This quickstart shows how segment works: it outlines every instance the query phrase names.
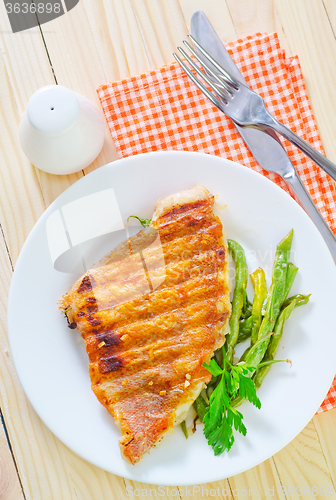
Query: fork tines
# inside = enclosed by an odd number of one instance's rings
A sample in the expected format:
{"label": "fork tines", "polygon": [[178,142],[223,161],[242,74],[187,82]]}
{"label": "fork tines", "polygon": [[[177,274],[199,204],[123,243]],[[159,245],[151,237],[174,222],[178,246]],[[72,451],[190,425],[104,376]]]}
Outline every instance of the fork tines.
{"label": "fork tines", "polygon": [[[200,81],[177,54],[173,53],[176,60],[188,76],[193,82],[206,96],[213,104],[221,109],[222,106],[226,104],[235,91],[239,89],[239,82],[229,73],[196,41],[192,35],[187,35],[198,50],[197,52],[187,41],[182,41],[193,56],[203,67],[206,73],[202,70],[186,52],[182,47],[178,47],[178,49],[185,59],[201,78],[208,84],[211,89],[215,92],[216,96]],[[216,72],[209,66],[208,62],[218,71]],[[204,57],[200,56],[200,52]]]}

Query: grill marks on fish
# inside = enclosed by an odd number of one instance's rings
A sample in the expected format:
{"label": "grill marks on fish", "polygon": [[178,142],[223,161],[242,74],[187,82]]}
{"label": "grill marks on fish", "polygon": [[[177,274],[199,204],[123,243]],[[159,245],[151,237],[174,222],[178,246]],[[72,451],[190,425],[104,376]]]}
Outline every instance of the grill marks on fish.
{"label": "grill marks on fish", "polygon": [[123,365],[123,360],[121,357],[115,356],[110,356],[106,357],[100,358],[99,363],[99,369],[100,373],[107,373],[115,371],[120,369]]}
{"label": "grill marks on fish", "polygon": [[85,293],[92,290],[92,285],[90,276],[85,276],[82,281],[77,291],[80,294]]}
{"label": "grill marks on fish", "polygon": [[[223,292],[223,287],[218,285],[218,272],[209,274],[193,277],[175,287],[169,287],[164,284],[160,289],[141,300],[137,299],[131,303],[127,304],[132,311],[132,316],[125,315],[125,305],[123,304],[114,309],[106,309],[99,311],[96,315],[96,323],[90,316],[85,319],[93,326],[101,324],[101,329],[97,328],[87,333],[97,339],[97,345],[104,340],[106,344],[118,345],[122,336],[130,334],[134,343],[137,333],[142,340],[151,331],[152,336],[158,337],[160,330],[160,324],[167,322],[174,322],[191,327],[193,322],[201,321],[202,319],[199,315],[205,315],[209,311],[216,315],[216,303],[220,298]],[[114,331],[114,339],[112,344],[106,337],[106,330]],[[125,349],[127,345],[124,341],[121,349]],[[225,321],[225,315],[220,320]]]}
{"label": "grill marks on fish", "polygon": [[191,226],[197,225],[198,223],[203,224],[209,222],[204,218],[212,209],[212,205],[209,211],[209,205],[208,200],[196,200],[198,201],[185,203],[174,207],[164,213],[160,215],[160,225],[161,229],[165,228],[169,224],[173,223],[177,230],[177,231],[181,231],[185,230]]}
{"label": "grill marks on fish", "polygon": [[[177,357],[186,350],[188,344],[192,343],[190,337],[196,337],[190,351],[194,352],[196,345],[199,352],[209,347],[209,343],[213,342],[213,316],[219,317],[222,322],[226,319],[227,313],[218,316],[217,305],[217,298],[196,302],[185,308],[178,308],[158,315],[151,319],[144,319],[136,323],[131,323],[119,328],[115,327],[114,333],[107,337],[105,333],[96,333],[86,338],[88,353],[92,362],[102,354],[101,348],[104,353],[116,354],[135,363],[137,359],[146,360],[150,363],[164,349],[173,349]],[[208,329],[209,339],[206,332],[203,332],[202,339],[199,345],[197,341],[198,327],[199,323]],[[98,347],[102,341],[106,342],[103,347]],[[203,376],[209,376],[208,372],[204,370]]]}
{"label": "grill marks on fish", "polygon": [[[185,257],[188,253],[188,246],[183,244],[180,248],[181,259],[176,252],[174,256],[170,255],[170,261],[166,266],[164,270],[166,275],[164,283],[158,289],[154,291],[154,296],[148,293],[140,299],[139,297],[131,301],[127,301],[127,295],[124,299],[135,309],[131,312],[136,315],[139,308],[143,307],[147,310],[151,302],[154,305],[157,300],[163,298],[164,290],[174,290],[183,292],[188,291],[190,298],[193,294],[194,287],[197,286],[200,280],[207,281],[206,286],[212,286],[218,289],[218,272],[220,272],[220,263],[216,251],[210,248],[206,251],[198,253],[194,252],[190,258]],[[108,281],[102,284],[98,284],[95,288],[87,293],[95,293],[100,297],[97,306],[97,312],[99,316],[102,311],[114,308],[113,315],[118,315],[118,311],[123,309],[122,303],[120,306],[120,298],[124,292],[122,286],[126,287],[125,294],[129,291],[129,286],[137,280],[134,276],[126,282],[122,280],[118,283],[113,283],[108,286]],[[91,308],[86,303],[90,297],[83,295],[76,298],[76,305],[81,311],[81,315],[91,312]],[[146,264],[155,267],[149,256]],[[221,254],[225,256],[225,249],[220,248]],[[123,313],[121,320],[126,319]],[[181,296],[177,299],[182,300]],[[219,292],[222,293],[221,287]],[[158,272],[162,272],[160,268]]]}
{"label": "grill marks on fish", "polygon": [[118,345],[121,341],[120,342],[120,337],[112,331],[104,331],[106,332],[96,333],[94,336],[98,343],[104,342],[107,347],[114,346]]}
{"label": "grill marks on fish", "polygon": [[[197,395],[194,391],[210,378],[209,372],[202,367],[203,361],[209,362],[230,313],[228,278],[227,247],[223,240],[221,223],[212,211],[214,198],[208,193],[201,198],[163,210],[160,216],[152,224],[156,227],[141,231],[104,258],[79,280],[64,298],[71,306],[79,330],[84,338],[90,361],[90,374],[92,387],[98,399],[115,418],[122,431],[121,447],[124,457],[133,464],[140,460],[143,454],[161,438],[165,431],[174,425],[176,410],[186,403],[190,404]],[[164,275],[164,281],[155,289],[149,289],[147,279]],[[190,386],[185,388],[186,373],[191,377]],[[146,263],[148,276],[144,278],[143,259]],[[134,249],[142,249],[142,259]],[[152,243],[147,247],[142,244],[147,240]],[[158,234],[160,245],[155,244]]]}

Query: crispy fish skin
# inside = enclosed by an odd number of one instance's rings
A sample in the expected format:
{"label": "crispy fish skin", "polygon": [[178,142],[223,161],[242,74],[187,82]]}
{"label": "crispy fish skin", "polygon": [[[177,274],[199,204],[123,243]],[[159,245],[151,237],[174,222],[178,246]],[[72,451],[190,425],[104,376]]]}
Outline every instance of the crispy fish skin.
{"label": "crispy fish skin", "polygon": [[120,245],[82,276],[62,299],[61,308],[71,308],[68,313],[69,322],[75,324],[84,339],[89,357],[92,388],[98,399],[115,419],[122,432],[120,446],[123,457],[132,464],[136,464],[178,422],[182,421],[191,405],[212,375],[201,365],[209,362],[215,350],[223,345],[230,315],[229,254],[220,219],[213,214],[214,197],[202,185],[166,198],[158,203],[153,215],[152,225]]}

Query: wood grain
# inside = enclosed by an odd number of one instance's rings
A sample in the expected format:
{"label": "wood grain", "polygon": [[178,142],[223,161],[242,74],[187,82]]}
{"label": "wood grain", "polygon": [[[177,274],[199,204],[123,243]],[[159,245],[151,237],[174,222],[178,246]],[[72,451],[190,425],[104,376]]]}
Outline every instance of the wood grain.
{"label": "wood grain", "polygon": [[[327,154],[336,161],[336,148],[333,133],[336,117],[333,97],[336,66],[336,8],[333,0],[191,0],[82,0],[70,13],[42,26],[47,52],[39,30],[34,28],[25,33],[11,34],[4,6],[0,3],[0,44],[2,51],[0,58],[0,224],[4,235],[0,231],[0,401],[27,499],[108,500],[131,498],[126,494],[126,487],[148,491],[148,498],[158,497],[158,488],[116,477],[84,461],[58,441],[40,420],[26,399],[16,374],[10,354],[6,332],[6,304],[12,269],[27,235],[42,212],[57,196],[82,175],[54,176],[38,171],[24,157],[18,142],[19,121],[32,93],[42,86],[54,83],[54,73],[59,84],[82,93],[99,106],[95,90],[101,84],[143,72],[173,61],[172,53],[190,29],[190,17],[197,8],[204,10],[225,43],[258,31],[270,32],[277,31],[283,47],[292,54],[299,54],[309,93]],[[265,498],[274,492],[274,498],[295,498],[288,489],[292,486],[333,488],[335,483],[336,453],[333,441],[336,430],[336,409],[315,417],[296,439],[271,459],[250,470],[231,478],[203,486],[204,490],[220,490],[215,498]],[[7,478],[0,485],[0,495],[22,496],[13,461],[0,432],[0,473],[8,468]],[[115,149],[106,126],[106,139],[102,152],[85,173],[116,159]],[[176,498],[174,488],[170,487],[162,498],[167,499]],[[182,486],[176,491],[182,499],[186,491]],[[201,490],[195,492],[194,499],[204,498]],[[286,488],[287,494],[282,496],[282,487]],[[12,500],[11,496],[2,496],[7,500]]]}
{"label": "wood grain", "polygon": [[24,495],[18,477],[17,472],[11,451],[10,451],[4,429],[0,421],[0,500],[24,500]]}
{"label": "wood grain", "polygon": [[277,32],[282,48],[286,50],[287,54],[290,55],[290,49],[283,30],[276,6],[273,0],[265,0],[261,1],[257,0],[252,1],[246,0],[241,0],[237,2],[234,0],[227,0],[229,12],[236,30],[236,38],[241,38],[260,32],[270,33]]}
{"label": "wood grain", "polygon": [[[299,435],[284,449],[278,453],[273,457],[281,482],[287,493],[287,497],[291,497],[298,498],[305,495],[308,491],[312,492],[314,487],[318,488],[316,496],[323,497],[323,491],[319,488],[325,488],[325,496],[331,491],[335,491],[334,484],[331,475],[314,423],[311,421]],[[311,493],[305,496],[315,496]]]}
{"label": "wood grain", "polygon": [[[55,83],[54,77],[40,32],[37,27],[15,35],[11,33],[9,23],[3,2],[0,6],[0,42],[1,52],[1,83],[0,90],[1,94],[2,118],[6,122],[8,112],[11,120],[11,137],[7,133],[6,138],[2,143],[2,154],[7,155],[6,162],[1,170],[6,176],[2,185],[6,194],[8,188],[12,190],[7,193],[12,200],[12,207],[18,208],[17,200],[22,198],[22,189],[26,189],[26,198],[29,204],[35,206],[42,197],[44,207],[48,204],[67,187],[77,180],[82,174],[75,174],[71,176],[53,176],[37,170],[27,160],[20,147],[18,136],[18,129],[21,118],[33,93],[41,87]],[[13,252],[13,260],[15,261],[24,240],[21,238]],[[22,207],[23,222],[35,207]],[[6,145],[10,141],[13,157],[9,158]],[[15,224],[10,223],[3,231],[7,231],[9,226],[15,229]],[[13,242],[11,237],[7,242],[11,250]],[[21,221],[21,217],[16,217],[16,221]],[[21,183],[21,186],[16,186],[15,183]],[[38,209],[38,214],[43,213]]]}
{"label": "wood grain", "polygon": [[335,447],[336,425],[336,408],[333,409],[318,415],[313,418],[313,420],[318,437],[327,465],[334,487],[336,492],[336,454]]}
{"label": "wood grain", "polygon": [[331,83],[336,81],[336,51],[335,36],[328,18],[323,2],[315,0],[274,0],[286,38],[290,47],[292,54],[298,54],[313,111],[316,119],[323,144],[327,155],[332,161],[336,162],[336,144],[334,138],[334,131],[336,127],[336,101],[334,97],[334,89]]}
{"label": "wood grain", "polygon": [[[229,479],[229,483],[232,491],[238,493],[233,497],[240,499],[249,496],[253,498],[271,496],[266,494],[273,491],[276,498],[280,496],[281,490],[281,480],[276,469],[273,459],[269,459],[260,465]],[[247,491],[247,496],[245,493]]]}
{"label": "wood grain", "polygon": [[235,40],[237,37],[237,33],[236,28],[232,20],[227,2],[210,2],[206,0],[196,0],[192,2],[189,0],[179,0],[183,14],[185,22],[190,33],[190,24],[193,13],[198,10],[201,10],[205,13],[223,42],[226,43]]}
{"label": "wood grain", "polygon": [[10,352],[6,329],[6,311],[9,285],[12,274],[12,269],[4,239],[0,236],[0,367],[0,402],[13,451],[22,481],[27,499],[42,500],[46,498],[72,498],[70,483],[65,457],[60,453],[56,439],[52,434],[42,423],[28,402],[18,379]]}
{"label": "wood grain", "polygon": [[37,219],[43,212],[44,208],[43,197],[37,181],[36,172],[24,155],[19,145],[18,133],[19,115],[18,102],[13,91],[13,86],[3,54],[0,54],[0,158],[1,165],[0,174],[0,222],[3,230],[13,263],[15,263],[22,245]]}
{"label": "wood grain", "polygon": [[189,487],[183,486],[179,487],[179,492],[182,500],[185,497],[191,496],[196,500],[200,500],[209,497],[214,497],[219,500],[230,500],[235,498],[232,492],[232,486],[228,480],[224,480],[211,483],[207,483],[202,485],[196,485]]}
{"label": "wood grain", "polygon": [[323,0],[323,4],[331,26],[334,35],[335,37],[336,29],[336,4],[335,0]]}

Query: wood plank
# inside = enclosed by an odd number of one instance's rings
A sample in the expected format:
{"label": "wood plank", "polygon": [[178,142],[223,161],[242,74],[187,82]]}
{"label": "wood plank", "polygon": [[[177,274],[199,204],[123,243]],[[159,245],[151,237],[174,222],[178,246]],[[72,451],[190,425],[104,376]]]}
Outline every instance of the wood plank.
{"label": "wood plank", "polygon": [[336,79],[336,48],[335,37],[322,0],[274,0],[284,31],[287,40],[292,54],[299,54],[301,65],[312,107],[318,126],[324,147],[327,155],[332,161],[336,162],[336,144],[334,138],[334,131],[336,127],[336,102],[334,98],[334,83]]}
{"label": "wood plank", "polygon": [[[1,189],[6,188],[3,195],[13,201],[12,205],[18,207],[17,200],[23,200],[22,189],[31,195],[29,203],[37,204],[42,195],[43,205],[48,204],[57,196],[80,177],[82,173],[65,176],[52,176],[36,169],[30,163],[22,152],[18,137],[18,126],[32,94],[41,87],[55,83],[51,68],[40,32],[38,28],[33,28],[21,33],[12,34],[8,18],[3,3],[0,3],[0,46],[2,50],[1,59],[1,84],[0,88],[1,100],[1,112],[5,118],[9,112],[13,118],[13,126],[7,134],[1,145],[4,154],[8,155],[7,150],[4,146],[9,140],[11,144],[12,157],[5,159],[10,167],[7,171],[3,167],[2,172],[5,176]],[[33,207],[22,206],[21,216],[25,219],[32,213]],[[21,237],[15,244],[13,255],[14,262],[23,243]],[[14,243],[13,238],[7,238],[8,243],[11,253]],[[10,224],[10,228],[16,228],[21,218],[15,216],[16,224]],[[3,228],[6,236],[9,225]],[[38,188],[41,194],[35,194]],[[29,212],[24,213],[27,207]],[[27,201],[29,196],[25,196]],[[13,209],[8,206],[8,210]],[[2,190],[0,195],[2,199]]]}
{"label": "wood plank", "polygon": [[171,500],[181,497],[179,490],[177,486],[170,486],[168,487],[152,485],[126,479],[125,478],[126,494],[128,498],[135,498],[139,497],[145,500],[151,500],[157,497],[164,500]]}
{"label": "wood plank", "polygon": [[[11,264],[16,262],[20,249],[38,217],[43,213],[45,206],[44,200],[35,170],[25,157],[19,145],[18,136],[18,129],[20,114],[32,92],[42,84],[51,83],[49,62],[44,61],[45,49],[41,50],[39,38],[34,33],[30,36],[17,34],[11,36],[6,32],[1,34],[2,52],[0,58],[0,160],[1,164],[0,201],[0,217],[3,233],[6,238],[6,245],[1,234],[0,243],[0,344],[1,357],[0,370],[0,402],[27,498],[37,499],[56,498],[73,498],[73,492],[66,460],[61,456],[56,438],[44,426],[27,401],[17,377],[10,354],[6,330],[6,310],[8,290],[12,272]],[[3,8],[0,15],[3,24]],[[29,56],[31,63],[29,67]]]}
{"label": "wood plank", "polygon": [[236,497],[232,495],[232,488],[228,479],[223,480],[211,483],[207,483],[202,485],[197,485],[189,487],[189,488],[185,486],[179,487],[179,492],[182,500],[185,497],[192,496],[193,499],[197,500],[201,500],[208,497],[212,497],[221,500],[231,500]]}
{"label": "wood plank", "polygon": [[[102,84],[153,69],[158,64],[167,64],[173,60],[172,52],[185,33],[184,22],[177,0],[171,1],[167,10],[167,3],[162,0],[155,3],[139,0],[132,1],[101,0],[94,9],[91,0],[82,0],[74,9],[64,16],[48,23],[48,31],[42,26],[45,39],[58,83],[83,94],[93,101],[97,108],[101,110],[95,90]],[[106,124],[106,139],[101,155],[84,171],[87,173],[117,158],[115,148]],[[170,44],[163,54],[159,55],[168,39]],[[56,193],[50,192],[48,196],[48,202],[53,199]],[[52,184],[53,179],[48,179],[47,184]],[[162,37],[164,42],[157,45]]]}
{"label": "wood plank", "polygon": [[[33,93],[41,83],[43,77],[52,81],[49,63],[46,67],[41,64],[44,74],[36,74],[28,76],[29,68],[26,62],[29,53],[33,63],[36,67],[38,57],[43,61],[45,54],[38,42],[35,31],[31,36],[18,37],[2,32],[0,36],[0,44],[2,51],[0,58],[0,160],[1,164],[0,177],[0,220],[13,263],[15,263],[21,248],[28,234],[39,216],[43,213],[44,207],[43,197],[37,179],[35,170],[28,161],[20,147],[18,137],[18,128],[20,117],[24,110],[24,102],[29,98],[29,86]],[[4,19],[4,7],[0,5],[0,27],[9,29],[8,23]],[[24,61],[19,71],[20,60]],[[27,85],[22,84],[26,79]]]}
{"label": "wood plank", "polygon": [[24,500],[24,496],[19,479],[13,458],[9,448],[5,432],[3,426],[0,421],[0,500]]}
{"label": "wood plank", "polygon": [[248,497],[257,498],[259,497],[264,498],[268,496],[272,496],[272,492],[274,491],[275,498],[281,498],[281,481],[274,463],[272,458],[245,472],[229,478],[229,483],[235,498],[241,499],[247,496]]}
{"label": "wood plank", "polygon": [[[123,58],[123,50],[118,45],[118,39],[121,44],[125,43],[118,38],[119,28],[109,26],[111,16],[106,16],[103,1],[93,3],[89,0],[82,0],[75,8],[65,15],[50,22],[46,26],[42,26],[44,37],[57,79],[59,84],[84,95],[92,101],[103,115],[95,89],[100,85],[119,78],[126,66],[119,61]],[[86,169],[86,174],[99,167],[116,159],[115,148],[104,119],[106,135],[106,139],[102,151],[96,160]],[[44,194],[47,192],[47,205],[66,188],[63,177],[46,175],[45,181],[41,182]],[[122,11],[117,14],[122,17],[124,13],[123,3],[117,2],[117,8]],[[110,29],[113,30],[113,36],[118,48],[116,50],[111,42]],[[141,41],[135,37],[133,43],[139,45],[139,49],[143,52]],[[135,67],[136,71],[140,70],[143,58],[141,60]],[[129,29],[135,28],[134,16]],[[108,2],[110,7],[114,7],[112,2]],[[132,16],[128,8],[127,15]]]}
{"label": "wood plank", "polygon": [[[27,236],[35,223],[51,200],[83,174],[67,176],[52,176],[34,168],[22,151],[19,141],[18,132],[21,115],[17,99],[18,95],[14,92],[15,88],[11,79],[5,57],[1,54],[0,59],[0,159],[2,167],[0,171],[0,218],[13,264],[15,264],[20,250]],[[16,82],[20,87],[22,83]],[[32,88],[32,93],[36,89]]]}
{"label": "wood plank", "polygon": [[282,485],[285,489],[288,498],[295,498],[307,496],[310,497],[316,496],[321,497],[330,495],[330,492],[335,491],[334,485],[328,465],[323,452],[322,446],[319,440],[319,436],[312,420],[299,435],[287,446],[273,457]]}
{"label": "wood plank", "polygon": [[27,103],[31,95],[42,86],[55,83],[42,39],[38,28],[32,28],[23,32],[14,34],[12,32],[3,2],[0,3],[0,44],[11,89],[11,94],[13,94],[20,117],[26,108]]}
{"label": "wood plank", "polygon": [[57,440],[49,430],[42,423],[28,402],[18,379],[11,356],[6,331],[6,310],[9,285],[11,278],[12,270],[3,238],[0,238],[0,380],[0,403],[5,420],[7,429],[25,493],[27,499],[37,500],[49,498],[66,498],[70,500],[78,500],[73,494],[67,463],[58,448]]}
{"label": "wood plank", "polygon": [[286,39],[276,7],[273,0],[264,0],[261,2],[257,0],[226,0],[231,17],[236,30],[237,38],[241,38],[260,32],[272,33],[277,31],[282,48],[286,50],[287,54],[290,55],[289,45]]}
{"label": "wood plank", "polygon": [[226,2],[210,2],[206,0],[179,0],[184,17],[185,22],[190,33],[190,28],[191,18],[194,12],[198,10],[202,10],[208,18],[223,42],[226,43],[234,40],[238,38],[236,28],[232,20],[228,6]]}
{"label": "wood plank", "polygon": [[321,445],[323,453],[325,457],[328,467],[333,483],[335,491],[336,493],[336,456],[335,441],[334,436],[336,436],[336,408],[335,408],[326,412],[316,415],[313,420]]}
{"label": "wood plank", "polygon": [[[76,495],[76,500],[120,500],[127,498],[124,479],[120,477],[107,472],[97,467],[82,459],[58,441],[59,446],[62,448],[62,456],[65,456],[71,477],[72,485]],[[117,454],[120,451],[116,450]]]}
{"label": "wood plank", "polygon": [[168,4],[161,0],[154,2],[150,0],[133,0],[133,3],[146,52],[148,55],[151,69],[165,65],[174,61],[173,54],[176,49],[177,44],[180,44],[186,33],[186,27],[181,12],[180,6],[176,0]]}
{"label": "wood plank", "polygon": [[336,35],[336,4],[334,0],[322,0],[332,29],[334,34],[335,37]]}

